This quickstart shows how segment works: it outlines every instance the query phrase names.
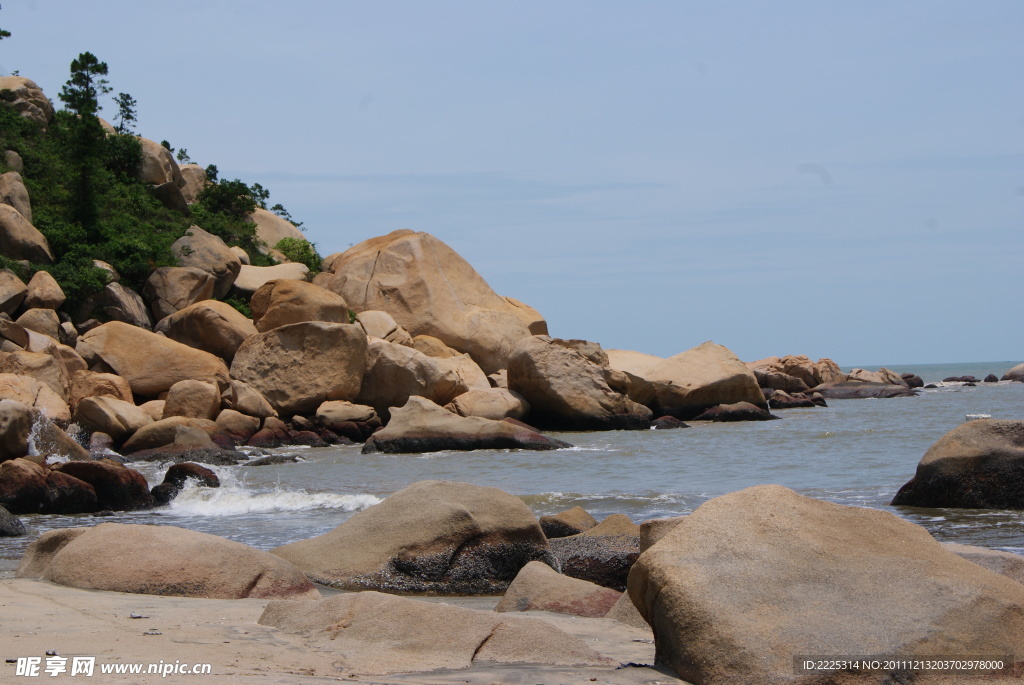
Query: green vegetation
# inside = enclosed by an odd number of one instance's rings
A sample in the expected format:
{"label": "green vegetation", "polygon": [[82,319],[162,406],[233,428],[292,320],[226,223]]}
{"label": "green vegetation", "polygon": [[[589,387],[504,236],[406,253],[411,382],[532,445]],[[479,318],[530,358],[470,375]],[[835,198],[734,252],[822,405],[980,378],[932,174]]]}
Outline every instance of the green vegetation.
{"label": "green vegetation", "polygon": [[314,245],[307,241],[295,238],[287,237],[280,240],[274,247],[280,252],[290,261],[305,264],[309,269],[311,274],[315,274],[319,272],[323,259],[316,250]]}

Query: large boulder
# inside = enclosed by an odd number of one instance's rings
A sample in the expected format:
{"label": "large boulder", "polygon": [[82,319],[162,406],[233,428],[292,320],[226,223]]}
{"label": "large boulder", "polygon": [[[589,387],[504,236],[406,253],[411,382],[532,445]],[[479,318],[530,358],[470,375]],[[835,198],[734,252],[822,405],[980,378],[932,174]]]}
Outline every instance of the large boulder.
{"label": "large boulder", "polygon": [[650,409],[633,401],[610,387],[606,379],[607,368],[594,362],[573,346],[547,336],[533,336],[519,341],[510,355],[508,369],[508,389],[524,397],[530,405],[529,423],[538,427],[561,430],[596,430],[645,429],[649,427],[652,416]]}
{"label": "large boulder", "polygon": [[153,419],[140,408],[130,402],[107,395],[99,395],[84,398],[77,404],[73,417],[76,423],[91,433],[98,431],[109,435],[117,444],[128,438],[141,428],[152,423]]}
{"label": "large boulder", "polygon": [[652,408],[658,416],[667,415],[683,420],[691,419],[713,406],[746,401],[767,410],[767,403],[754,373],[727,348],[709,341],[701,345],[671,357],[651,367],[644,378],[654,383],[655,395]]}
{"label": "large boulder", "polygon": [[182,184],[180,189],[183,197],[187,204],[193,204],[198,200],[199,196],[207,184],[207,175],[205,169],[197,164],[185,164],[179,166],[179,170],[182,180]]}
{"label": "large boulder", "polygon": [[529,411],[529,404],[521,395],[503,388],[493,388],[481,389],[477,388],[468,391],[458,396],[444,407],[450,411],[464,417],[477,417],[500,421],[505,418],[520,420],[524,418]]}
{"label": "large boulder", "polygon": [[35,263],[52,264],[54,260],[52,251],[45,236],[34,227],[31,222],[13,207],[6,204],[0,204],[0,253],[9,258],[19,260],[23,259]]}
{"label": "large boulder", "polygon": [[0,373],[15,374],[30,377],[47,384],[53,392],[66,402],[70,396],[70,376],[66,365],[58,355],[41,352],[16,351],[8,353],[0,353]]}
{"label": "large boulder", "polygon": [[82,321],[94,314],[108,320],[122,322],[148,330],[152,330],[152,319],[145,303],[140,295],[133,290],[119,283],[108,283],[100,293],[94,298],[90,298],[86,305],[79,311],[78,322]]}
{"label": "large boulder", "polygon": [[549,539],[551,551],[557,560],[564,575],[584,580],[620,591],[625,589],[629,572],[640,553],[639,543],[640,527],[633,523],[624,514],[613,514],[597,525],[579,534]]}
{"label": "large boulder", "polygon": [[[22,304],[27,294],[27,288],[25,284],[18,276],[8,269],[0,269],[0,312],[10,315],[14,314]],[[0,253],[4,250],[0,247]]]}
{"label": "large boulder", "polygon": [[159,267],[152,272],[146,282],[143,293],[149,302],[154,319],[158,321],[197,302],[212,299],[215,283],[214,277],[206,271],[193,267]]}
{"label": "large boulder", "polygon": [[32,214],[30,198],[21,176],[17,171],[11,171],[0,175],[0,204],[8,205],[16,209],[30,224],[32,221]]}
{"label": "large boulder", "polygon": [[532,512],[519,498],[497,489],[447,481],[420,481],[388,497],[382,502],[362,511],[324,535],[279,547],[271,551],[295,564],[316,582],[350,590],[379,590],[392,593],[420,593],[454,595],[496,594],[504,590],[522,567],[530,561],[550,561],[547,542]]}
{"label": "large boulder", "polygon": [[230,290],[241,268],[241,262],[222,239],[205,231],[197,226],[191,226],[184,235],[172,244],[172,250],[177,258],[180,266],[198,268],[212,275],[215,280],[214,297],[223,298]]}
{"label": "large boulder", "polygon": [[354,311],[384,310],[412,335],[431,335],[459,351],[469,353],[487,374],[505,367],[513,346],[520,340],[534,334],[547,334],[547,327],[536,311],[522,304],[497,295],[471,266],[448,246],[430,234],[399,230],[358,244],[330,261],[331,273],[320,274],[316,282],[341,295]]}
{"label": "large boulder", "polygon": [[550,450],[571,447],[568,443],[546,437],[527,428],[508,422],[476,417],[461,417],[422,397],[410,396],[404,406],[392,409],[391,419],[386,426],[369,437],[363,448],[363,453],[418,453],[451,450],[510,449]]}
{"label": "large boulder", "polygon": [[308,281],[309,269],[305,264],[289,262],[266,267],[254,266],[243,263],[239,273],[233,285],[233,289],[243,297],[248,300],[260,287],[273,280],[285,280]]}
{"label": "large boulder", "polygon": [[36,308],[51,309],[55,310],[61,307],[67,299],[58,282],[47,271],[37,271],[28,282],[24,305],[27,309]]}
{"label": "large boulder", "polygon": [[130,385],[126,380],[115,374],[94,372],[87,370],[82,370],[72,373],[71,378],[70,404],[73,411],[85,397],[101,396],[110,396],[134,405],[134,400]]}
{"label": "large boulder", "polygon": [[300,229],[287,220],[265,209],[257,208],[249,217],[256,227],[256,236],[259,242],[259,249],[262,253],[270,256],[279,262],[286,262],[287,258],[275,246],[284,238],[290,238],[307,242],[306,238]]}
{"label": "large boulder", "polygon": [[402,407],[411,396],[423,397],[443,406],[468,390],[464,380],[446,363],[451,361],[428,357],[412,348],[372,338],[368,345],[366,370],[357,402],[373,406],[379,415],[386,416],[390,407]]}
{"label": "large boulder", "polygon": [[0,461],[24,457],[32,453],[34,459],[52,456],[75,460],[86,460],[91,458],[88,451],[49,419],[46,415],[19,401],[8,399],[0,399]]}
{"label": "large boulder", "polygon": [[249,337],[237,350],[231,366],[231,375],[259,391],[281,415],[311,414],[326,400],[355,400],[359,394],[367,364],[367,345],[365,333],[358,325],[321,322],[307,322],[287,325]]}
{"label": "large boulder", "polygon": [[258,332],[252,321],[243,314],[225,302],[209,299],[194,303],[166,317],[157,327],[157,331],[165,334],[168,338],[215,355],[230,363],[233,359],[235,353],[244,341]]}
{"label": "large boulder", "polygon": [[845,506],[803,497],[783,487],[766,484],[716,498],[700,506],[639,558],[629,576],[629,595],[654,630],[657,660],[674,668],[681,678],[696,683],[735,683],[910,682],[894,670],[825,680],[822,675],[793,673],[795,656],[897,655],[901,658],[938,655],[1018,655],[1024,647],[1024,585],[971,563],[942,547],[925,529],[884,511]]}
{"label": "large boulder", "polygon": [[59,336],[60,324],[59,317],[55,311],[51,309],[33,308],[28,308],[17,318],[16,323],[27,330],[31,330],[56,340]]}
{"label": "large boulder", "polygon": [[49,99],[35,82],[27,78],[19,76],[5,76],[0,78],[0,91],[8,90],[12,92],[12,98],[10,104],[21,116],[31,119],[42,129],[46,129],[54,114],[53,106]]}
{"label": "large boulder", "polygon": [[317,599],[319,592],[298,570],[278,557],[237,542],[204,533],[165,525],[160,526],[104,523],[94,527],[48,531],[28,547],[17,572],[18,577],[37,577],[62,585],[80,588],[129,593],[229,599],[254,598]]}
{"label": "large boulder", "polygon": [[879,383],[864,381],[845,381],[847,382],[823,384],[812,388],[811,392],[819,393],[826,399],[872,399],[907,397],[915,397],[917,393],[906,384]]}
{"label": "large boulder", "polygon": [[890,504],[933,508],[942,507],[1024,510],[1024,420],[1004,420],[982,419],[961,424],[947,433],[929,448],[918,464],[914,477],[900,488]]}
{"label": "large boulder", "polygon": [[277,412],[260,392],[240,380],[232,380],[230,387],[222,395],[223,407],[235,410],[245,415],[262,419],[277,416]]}
{"label": "large boulder", "polygon": [[249,303],[253,316],[253,322],[258,332],[264,332],[290,324],[314,321],[349,324],[349,311],[345,302],[339,295],[313,284],[296,280],[275,280],[267,283],[259,288],[252,296]]}
{"label": "large boulder", "polygon": [[[372,592],[333,595],[318,602],[271,601],[257,622],[304,636],[312,649],[335,651],[342,657],[346,673],[379,675],[387,674],[470,668],[475,662],[584,666],[613,666],[617,663],[593,651],[582,641],[541,620],[518,616],[511,616]],[[445,682],[462,681],[449,675]]]}
{"label": "large boulder", "polygon": [[27,531],[22,521],[8,511],[4,507],[0,506],[0,537],[17,537],[26,535]]}
{"label": "large boulder", "polygon": [[167,183],[171,183],[180,188],[184,183],[180,170],[171,151],[159,143],[149,139],[138,137],[142,150],[142,158],[138,173],[139,179],[146,183],[159,186]]}
{"label": "large boulder", "polygon": [[212,381],[223,387],[227,386],[230,380],[227,368],[223,360],[211,354],[149,331],[120,322],[110,322],[91,329],[79,338],[79,352],[86,351],[82,356],[89,360],[92,355],[99,358],[117,374],[127,380],[134,394],[146,397],[154,397],[167,390],[178,381],[189,379]]}
{"label": "large boulder", "polygon": [[588,512],[580,506],[576,506],[571,509],[552,515],[541,516],[539,522],[547,538],[566,537],[584,532],[598,525],[597,520]]}
{"label": "large boulder", "polygon": [[1010,369],[1002,376],[1001,380],[1006,381],[1013,381],[1024,382],[1024,364],[1019,364]]}
{"label": "large boulder", "polygon": [[367,310],[356,315],[356,322],[362,327],[369,337],[379,338],[389,342],[413,348],[413,340],[407,331],[395,322],[394,318],[386,312],[378,310]]}
{"label": "large boulder", "polygon": [[619,599],[622,593],[590,582],[562,575],[546,564],[539,562],[530,562],[520,570],[495,608],[496,612],[527,611],[546,611],[593,618],[603,618]]}
{"label": "large boulder", "polygon": [[97,506],[101,509],[120,511],[132,511],[152,508],[154,504],[147,481],[140,472],[108,460],[99,461],[70,461],[57,464],[51,469],[88,483],[94,488],[97,498]]}
{"label": "large boulder", "polygon": [[39,412],[53,420],[64,422],[71,419],[71,411],[66,401],[56,393],[44,382],[27,376],[8,373],[0,373],[0,399],[13,400]]}
{"label": "large boulder", "polygon": [[170,388],[165,399],[163,418],[175,416],[212,420],[216,418],[221,408],[221,393],[218,387],[214,384],[196,380],[185,380],[177,382]]}

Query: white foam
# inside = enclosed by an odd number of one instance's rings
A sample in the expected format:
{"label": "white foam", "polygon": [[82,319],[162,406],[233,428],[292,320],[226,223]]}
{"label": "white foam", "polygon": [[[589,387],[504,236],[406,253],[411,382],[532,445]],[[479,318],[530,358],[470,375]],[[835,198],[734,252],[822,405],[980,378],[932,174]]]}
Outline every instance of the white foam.
{"label": "white foam", "polygon": [[343,511],[357,511],[381,502],[381,498],[368,494],[345,495],[332,493],[313,493],[279,488],[266,492],[256,492],[233,483],[224,484],[219,488],[200,487],[190,480],[165,511],[172,514],[191,516],[228,516],[244,514],[300,511],[318,509],[335,509]]}

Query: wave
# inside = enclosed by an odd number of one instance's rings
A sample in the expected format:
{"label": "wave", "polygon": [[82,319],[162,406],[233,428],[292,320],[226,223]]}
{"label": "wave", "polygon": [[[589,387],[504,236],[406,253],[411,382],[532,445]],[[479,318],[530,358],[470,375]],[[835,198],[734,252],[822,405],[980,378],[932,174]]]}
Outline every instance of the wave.
{"label": "wave", "polygon": [[300,490],[290,490],[279,487],[271,491],[257,492],[235,483],[222,484],[220,488],[208,488],[199,486],[189,480],[177,497],[162,511],[173,515],[192,516],[230,516],[246,514],[301,511],[319,509],[333,509],[343,511],[358,511],[381,502],[381,498],[368,494],[312,493]]}

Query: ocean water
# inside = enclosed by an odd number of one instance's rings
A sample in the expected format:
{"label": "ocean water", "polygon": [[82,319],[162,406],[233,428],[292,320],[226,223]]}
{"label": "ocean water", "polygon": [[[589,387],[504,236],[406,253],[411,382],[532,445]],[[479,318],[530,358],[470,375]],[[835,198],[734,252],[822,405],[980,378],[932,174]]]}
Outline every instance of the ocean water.
{"label": "ocean water", "polygon": [[[890,507],[888,503],[900,486],[913,476],[918,461],[930,445],[973,413],[1005,419],[1024,419],[1024,383],[997,383],[970,387],[951,385],[925,390],[918,397],[877,400],[835,400],[829,407],[778,411],[783,420],[732,424],[695,424],[688,429],[554,434],[576,447],[552,452],[493,450],[405,455],[361,455],[359,446],[323,448],[282,448],[276,452],[298,455],[299,462],[268,466],[213,467],[223,482],[219,490],[188,486],[170,506],[146,512],[119,513],[111,517],[23,515],[31,535],[21,538],[0,538],[0,558],[8,567],[41,532],[54,528],[95,524],[106,521],[174,525],[216,534],[264,549],[321,534],[390,494],[420,479],[446,479],[497,487],[521,497],[538,516],[580,505],[599,518],[623,512],[635,521],[689,513],[709,498],[758,484],[777,483],[811,497],[845,504],[887,510],[926,527],[937,539],[1024,553],[1024,512]],[[928,383],[953,375],[1001,375],[1018,362],[891,366],[892,370],[916,372]],[[161,481],[167,464],[134,464],[153,485]]]}

